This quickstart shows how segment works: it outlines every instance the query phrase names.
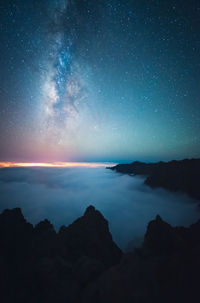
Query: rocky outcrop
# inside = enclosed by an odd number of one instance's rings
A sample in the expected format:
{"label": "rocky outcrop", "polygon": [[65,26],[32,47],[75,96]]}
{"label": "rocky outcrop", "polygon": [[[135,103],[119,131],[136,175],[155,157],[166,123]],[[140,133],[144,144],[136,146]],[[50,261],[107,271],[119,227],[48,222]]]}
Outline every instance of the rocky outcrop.
{"label": "rocky outcrop", "polygon": [[188,228],[178,227],[174,228],[162,220],[160,216],[158,216],[148,224],[147,231],[145,235],[143,246],[131,253],[124,254],[121,263],[104,272],[95,282],[91,283],[85,288],[81,298],[81,303],[90,303],[94,302],[98,303],[102,302],[107,303],[112,302],[119,303],[123,302],[146,303],[152,302],[177,303],[196,302],[200,301],[199,284],[200,261],[199,257],[200,251],[200,241],[199,234],[200,222]]}
{"label": "rocky outcrop", "polygon": [[12,258],[12,261],[16,260],[20,260],[26,257],[30,252],[31,248],[31,244],[30,240],[33,236],[34,230],[33,226],[25,220],[19,208],[16,208],[12,210],[5,210],[0,216],[0,243],[1,247],[0,252],[4,257],[4,258],[8,259]]}
{"label": "rocky outcrop", "polygon": [[159,215],[148,224],[142,247],[124,255],[113,241],[108,227],[108,223],[99,211],[90,205],[83,216],[67,227],[62,227],[58,233],[54,229],[51,223],[47,220],[42,221],[34,227],[25,220],[20,209],[6,210],[0,215],[0,268],[0,294],[1,302],[8,303],[25,303],[46,302],[71,303],[113,303],[129,302],[140,303],[159,302],[169,303],[199,302],[200,298],[199,287],[200,257],[200,220],[188,228],[182,227],[173,227],[163,220]]}
{"label": "rocky outcrop", "polygon": [[95,281],[101,273],[113,265],[119,262],[122,255],[121,251],[113,241],[108,227],[108,223],[99,211],[97,211],[92,205],[86,209],[84,216],[78,219],[68,227],[62,227],[58,234],[54,229],[53,225],[47,220],[42,221],[34,227],[25,220],[19,208],[11,210],[5,210],[0,216],[0,264],[1,268],[0,281],[0,294],[1,302],[76,302],[83,288],[91,281]]}
{"label": "rocky outcrop", "polygon": [[117,263],[120,259],[121,255],[121,251],[112,240],[112,237],[109,231],[108,224],[107,220],[103,217],[101,213],[92,206],[89,206],[86,210],[83,217],[78,219],[68,227],[61,227],[59,234],[65,244],[67,252],[71,260],[77,260],[82,256],[86,256],[100,261],[107,267]]}
{"label": "rocky outcrop", "polygon": [[151,221],[148,225],[146,233],[144,237],[143,250],[143,254],[148,255],[168,255],[184,247],[184,243],[179,235],[178,231],[174,230],[171,225],[164,221],[162,219],[158,214],[155,219],[156,220]]}
{"label": "rocky outcrop", "polygon": [[114,167],[109,168],[118,172],[133,175],[142,175],[146,176],[145,184],[153,188],[157,187],[161,187],[173,191],[177,191],[184,192],[196,199],[200,199],[200,159],[184,159],[186,160],[177,161],[150,163],[134,162],[130,164],[120,164]]}

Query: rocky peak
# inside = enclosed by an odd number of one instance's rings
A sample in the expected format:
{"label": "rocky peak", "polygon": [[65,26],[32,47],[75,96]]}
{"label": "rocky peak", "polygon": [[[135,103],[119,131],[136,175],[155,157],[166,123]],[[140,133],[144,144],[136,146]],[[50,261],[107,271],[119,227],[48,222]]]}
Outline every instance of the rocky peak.
{"label": "rocky peak", "polygon": [[96,218],[97,220],[97,217],[99,221],[103,222],[104,225],[106,223],[108,226],[108,222],[107,221],[101,213],[100,211],[96,210],[94,206],[90,205],[89,208],[88,206],[84,214],[84,217],[87,217],[87,220],[90,216],[92,218]]}
{"label": "rocky peak", "polygon": [[155,219],[155,221],[159,222],[163,222],[162,217],[161,219],[160,215],[157,215]]}
{"label": "rocky peak", "polygon": [[148,254],[154,254],[158,255],[163,254],[167,254],[174,251],[175,250],[180,248],[181,244],[181,240],[178,234],[174,228],[171,225],[164,221],[162,219],[158,214],[155,219],[149,222],[146,233],[144,239],[144,245],[143,243],[144,252]]}
{"label": "rocky peak", "polygon": [[[12,257],[13,258],[20,259],[25,257],[28,253],[30,246],[30,240],[32,236],[33,232],[33,228],[32,224],[28,223],[23,216],[20,208],[15,208],[11,210],[7,209],[0,215],[0,233],[1,253],[6,259]],[[13,250],[15,252],[13,256]]]}
{"label": "rocky peak", "polygon": [[41,234],[44,234],[55,233],[54,227],[53,226],[50,222],[50,221],[46,219],[38,223],[35,227],[35,231]]}
{"label": "rocky peak", "polygon": [[32,224],[28,223],[25,219],[22,213],[20,208],[16,208],[12,209],[8,209],[4,210],[2,214],[0,216],[0,220],[1,234],[7,235],[5,234],[7,233],[11,233],[15,234],[19,232],[23,232],[24,231],[24,227],[26,227],[27,231],[28,230],[34,229],[33,228]]}
{"label": "rocky peak", "polygon": [[7,226],[9,223],[13,224],[20,223],[26,223],[26,221],[23,216],[20,208],[16,208],[12,209],[5,209],[1,215],[0,217],[1,225],[4,221]]}
{"label": "rocky peak", "polygon": [[95,207],[91,205],[90,206],[86,208],[86,210],[84,214],[84,216],[90,214],[94,214],[96,211]]}
{"label": "rocky peak", "polygon": [[94,258],[102,262],[107,266],[117,263],[121,257],[122,253],[118,246],[113,242],[112,237],[109,231],[108,222],[98,210],[96,210],[94,206],[89,206],[86,210],[83,216],[79,218],[73,223],[67,227],[62,227],[59,232],[60,235],[67,245],[68,251],[71,255],[73,259],[77,260],[80,256],[84,255],[88,257]]}

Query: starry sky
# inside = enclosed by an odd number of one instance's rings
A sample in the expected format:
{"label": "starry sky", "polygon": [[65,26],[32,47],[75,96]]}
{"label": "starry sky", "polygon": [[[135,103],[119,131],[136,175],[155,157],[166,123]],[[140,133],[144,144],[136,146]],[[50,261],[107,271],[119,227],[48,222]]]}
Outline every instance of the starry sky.
{"label": "starry sky", "polygon": [[102,161],[125,162],[136,160],[153,161],[200,157],[200,0],[194,0],[73,0],[7,0],[0,3],[0,161],[44,161]]}

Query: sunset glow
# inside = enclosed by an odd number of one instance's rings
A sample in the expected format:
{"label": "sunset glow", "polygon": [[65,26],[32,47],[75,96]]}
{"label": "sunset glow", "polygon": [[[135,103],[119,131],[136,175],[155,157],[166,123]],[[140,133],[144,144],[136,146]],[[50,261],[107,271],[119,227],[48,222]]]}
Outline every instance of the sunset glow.
{"label": "sunset glow", "polygon": [[113,162],[112,164],[102,163],[96,163],[78,162],[61,162],[43,163],[39,163],[31,162],[33,163],[26,162],[28,163],[18,162],[0,162],[0,168],[9,167],[92,167],[90,168],[99,167],[104,167],[113,165]]}

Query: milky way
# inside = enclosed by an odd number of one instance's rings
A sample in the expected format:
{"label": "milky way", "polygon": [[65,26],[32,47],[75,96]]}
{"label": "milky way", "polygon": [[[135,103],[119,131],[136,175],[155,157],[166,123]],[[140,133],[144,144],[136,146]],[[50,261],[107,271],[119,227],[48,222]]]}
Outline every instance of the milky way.
{"label": "milky way", "polygon": [[[57,144],[63,145],[72,136],[74,137],[75,133],[78,129],[84,111],[84,107],[87,108],[87,88],[88,84],[86,78],[88,77],[86,64],[80,64],[73,54],[77,31],[75,30],[72,35],[68,32],[64,25],[66,19],[68,19],[71,13],[70,6],[67,1],[56,1],[54,7],[51,7],[49,14],[53,27],[48,27],[48,34],[49,44],[48,49],[49,55],[46,59],[47,70],[43,78],[43,93],[41,103],[41,107],[44,107],[41,113],[43,115],[39,118],[44,120],[44,125],[47,129],[48,138]],[[83,70],[85,67],[85,73]]]}
{"label": "milky way", "polygon": [[200,87],[198,81],[200,74],[200,34],[199,30],[200,6],[198,0],[184,1],[177,0],[160,2],[155,0],[133,1],[111,0],[107,1],[79,0],[34,0],[8,0],[0,3],[1,36],[0,45],[1,49],[0,68],[1,83],[0,88],[0,139],[3,143],[0,150],[0,161],[36,162],[55,161],[127,161],[138,160],[151,161],[198,157],[200,148]]}

